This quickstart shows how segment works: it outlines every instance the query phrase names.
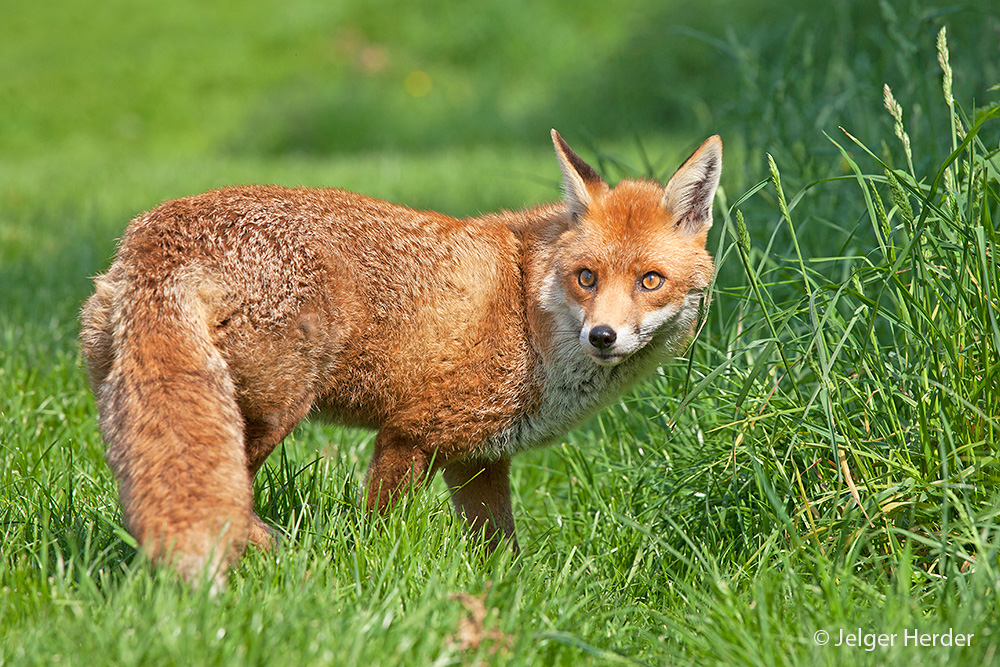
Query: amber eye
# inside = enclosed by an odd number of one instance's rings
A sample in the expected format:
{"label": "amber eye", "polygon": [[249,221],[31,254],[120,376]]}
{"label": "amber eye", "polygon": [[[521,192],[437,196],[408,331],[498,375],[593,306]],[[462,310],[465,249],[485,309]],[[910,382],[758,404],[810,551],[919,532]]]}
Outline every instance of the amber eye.
{"label": "amber eye", "polygon": [[593,288],[596,283],[596,275],[588,269],[584,268],[578,273],[578,282],[580,286],[588,289]]}
{"label": "amber eye", "polygon": [[652,291],[661,287],[664,282],[664,277],[655,272],[649,272],[642,277],[641,281],[641,285],[645,290]]}

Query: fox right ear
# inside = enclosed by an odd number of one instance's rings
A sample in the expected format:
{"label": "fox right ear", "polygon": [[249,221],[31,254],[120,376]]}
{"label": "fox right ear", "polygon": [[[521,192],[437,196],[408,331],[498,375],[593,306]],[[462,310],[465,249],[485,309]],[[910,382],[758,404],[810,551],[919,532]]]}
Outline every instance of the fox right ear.
{"label": "fox right ear", "polygon": [[595,170],[572,151],[556,130],[552,128],[551,133],[563,178],[563,192],[565,201],[574,217],[579,217],[586,211],[595,195],[608,187]]}
{"label": "fox right ear", "polygon": [[665,187],[663,206],[674,215],[678,227],[682,227],[692,233],[707,231],[712,225],[712,212],[714,197],[719,183],[722,165],[722,144],[720,136],[716,135],[706,140],[684,163],[672,177]]}

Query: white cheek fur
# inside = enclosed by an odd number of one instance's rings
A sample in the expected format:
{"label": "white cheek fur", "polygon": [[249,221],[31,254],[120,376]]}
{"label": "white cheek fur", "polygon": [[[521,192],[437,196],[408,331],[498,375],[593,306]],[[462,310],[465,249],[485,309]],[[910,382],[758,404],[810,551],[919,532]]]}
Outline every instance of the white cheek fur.
{"label": "white cheek fur", "polygon": [[702,294],[698,292],[691,292],[679,303],[672,304],[648,314],[643,320],[640,329],[640,336],[647,341],[657,335],[664,335],[667,341],[675,341],[684,337],[688,334],[698,312]]}
{"label": "white cheek fur", "polygon": [[648,313],[643,319],[638,329],[642,332],[647,332],[651,335],[654,334],[676,317],[677,313],[685,308],[687,299],[680,304],[672,303],[657,310]]}

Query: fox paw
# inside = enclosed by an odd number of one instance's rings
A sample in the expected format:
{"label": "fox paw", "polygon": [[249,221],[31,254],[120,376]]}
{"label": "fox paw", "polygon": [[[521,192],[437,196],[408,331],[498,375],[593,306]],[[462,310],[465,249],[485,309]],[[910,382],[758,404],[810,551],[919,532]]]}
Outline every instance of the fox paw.
{"label": "fox paw", "polygon": [[249,542],[256,547],[265,551],[272,551],[277,549],[279,545],[281,535],[277,530],[266,523],[258,516],[254,513],[252,518],[249,535]]}

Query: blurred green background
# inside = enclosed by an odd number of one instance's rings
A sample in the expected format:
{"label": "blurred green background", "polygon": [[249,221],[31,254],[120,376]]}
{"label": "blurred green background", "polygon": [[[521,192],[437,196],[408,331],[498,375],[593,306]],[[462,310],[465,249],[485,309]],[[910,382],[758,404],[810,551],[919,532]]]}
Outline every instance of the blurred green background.
{"label": "blurred green background", "polygon": [[8,158],[52,150],[120,155],[144,154],[325,155],[383,149],[410,150],[488,143],[545,144],[547,127],[586,128],[595,135],[668,130],[710,122],[713,105],[726,102],[732,63],[712,45],[678,29],[683,25],[718,36],[723,26],[757,23],[779,3],[702,2],[696,3],[581,0],[570,5],[552,0],[477,3],[443,2],[284,2],[258,1],[210,3],[62,2],[44,12],[24,2],[5,8],[1,71],[5,98],[0,149]]}
{"label": "blurred green background", "polygon": [[[328,173],[310,165],[359,160],[361,171],[375,155],[439,156],[450,151],[488,151],[496,165],[468,158],[442,165],[446,190],[457,177],[486,172],[471,188],[496,179],[501,164],[508,164],[505,187],[483,198],[441,197],[396,184],[388,165],[373,178],[346,178],[346,185],[466,212],[552,196],[553,170],[527,158],[549,151],[547,129],[556,127],[583,152],[641,140],[647,157],[632,149],[624,160],[637,170],[667,174],[689,148],[711,133],[721,133],[728,147],[762,146],[778,152],[817,143],[816,136],[841,124],[859,132],[879,116],[873,74],[883,76],[901,96],[930,84],[920,73],[933,67],[933,25],[947,19],[962,85],[979,100],[989,79],[981,63],[996,69],[996,40],[982,39],[991,3],[968,3],[940,8],[926,2],[800,2],[712,0],[697,2],[515,0],[485,3],[376,1],[327,2],[281,1],[148,3],[113,0],[98,4],[68,0],[40,7],[27,3],[6,3],[0,28],[0,143],[4,198],[14,204],[41,180],[54,200],[65,186],[78,202],[81,188],[95,196],[137,168],[179,172],[213,184],[286,175],[257,167],[258,161],[313,162],[286,177],[318,184]],[[744,186],[743,164],[727,160],[727,177]],[[784,117],[774,111],[791,102],[801,113]],[[528,176],[544,180],[545,189],[530,189]]]}

